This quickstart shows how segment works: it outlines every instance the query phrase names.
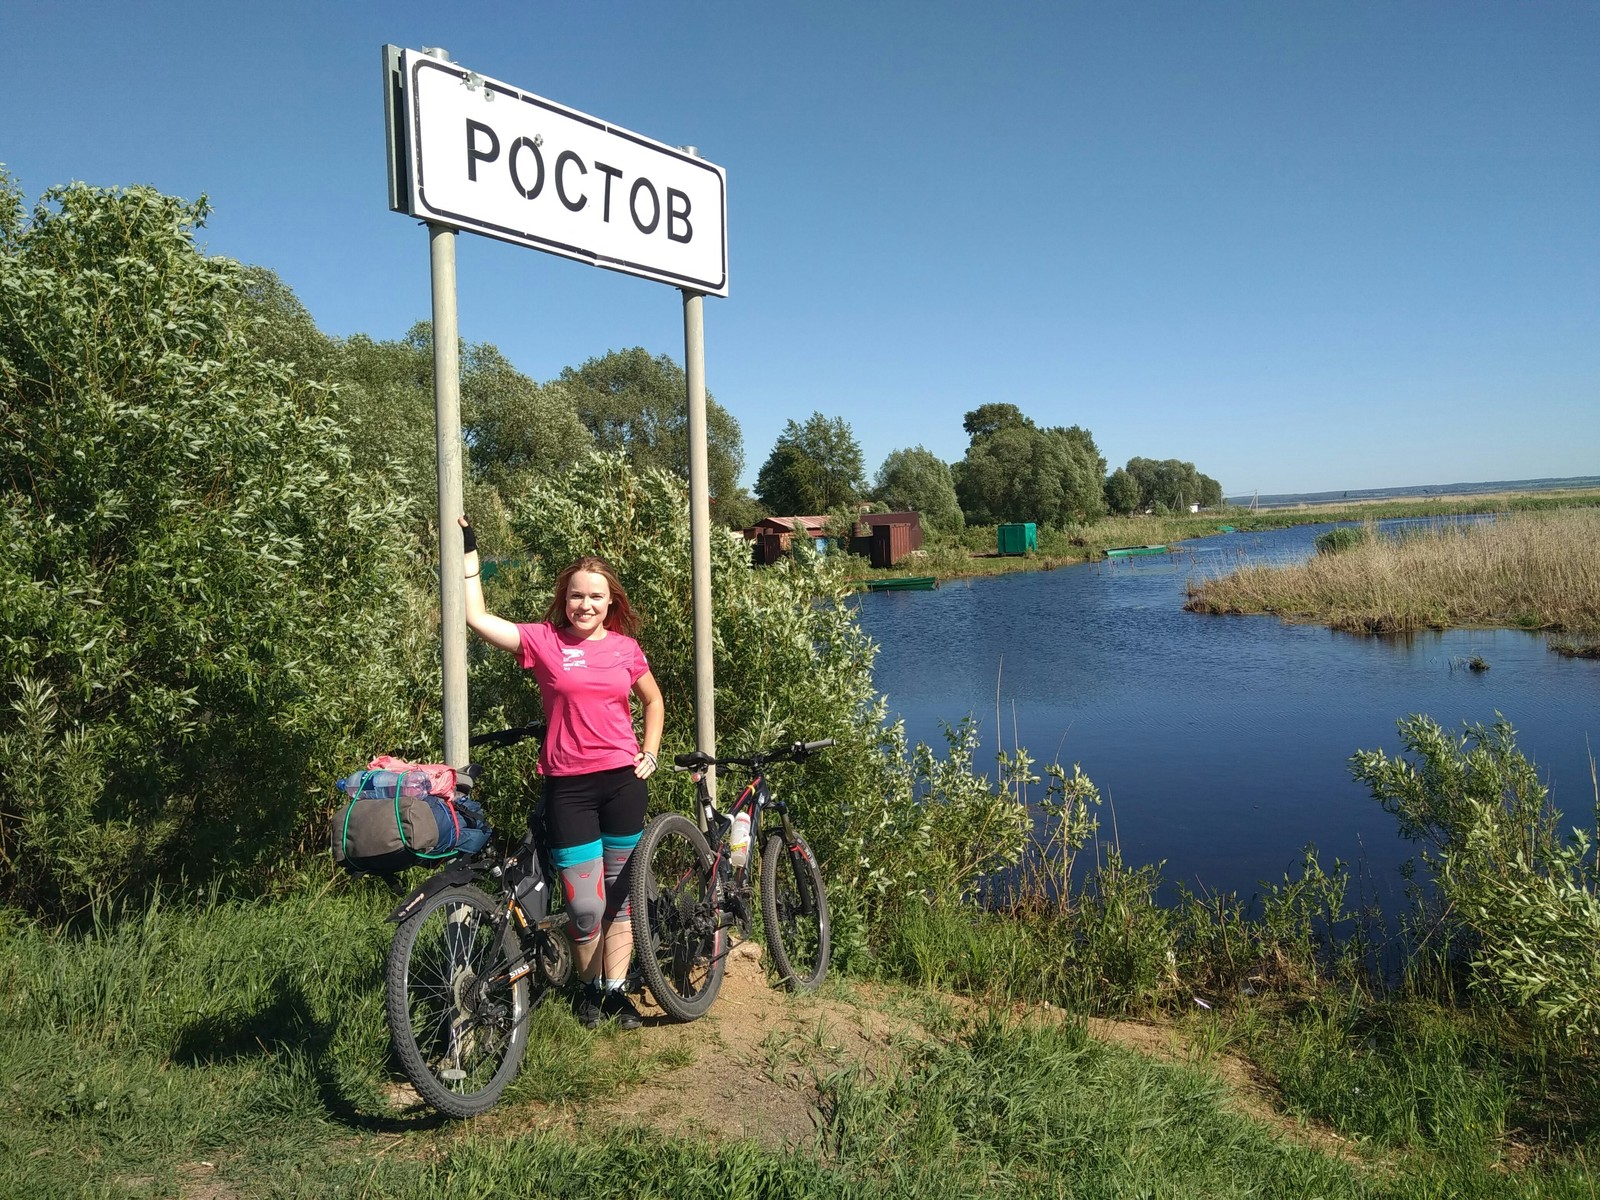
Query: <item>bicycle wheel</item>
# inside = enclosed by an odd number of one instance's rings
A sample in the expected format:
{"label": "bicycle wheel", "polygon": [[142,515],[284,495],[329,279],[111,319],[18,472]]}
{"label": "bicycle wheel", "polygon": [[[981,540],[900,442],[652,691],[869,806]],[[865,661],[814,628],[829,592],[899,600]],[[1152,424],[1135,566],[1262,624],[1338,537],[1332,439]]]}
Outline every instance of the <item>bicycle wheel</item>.
{"label": "bicycle wheel", "polygon": [[395,1052],[404,1073],[426,1103],[448,1116],[465,1119],[490,1109],[517,1071],[526,1048],[531,964],[521,963],[516,934],[495,922],[500,908],[475,886],[441,889],[399,925],[390,949],[386,975],[386,1011]]}
{"label": "bicycle wheel", "polygon": [[720,894],[715,880],[711,853],[703,834],[688,818],[678,814],[664,814],[650,823],[633,853],[629,876],[634,936],[640,973],[660,1008],[679,1021],[695,1020],[708,1010],[720,988],[726,966],[727,934],[720,924]]}
{"label": "bicycle wheel", "polygon": [[831,950],[830,924],[824,885],[816,860],[805,840],[797,835],[793,846],[786,846],[781,835],[775,833],[766,840],[761,863],[761,897],[765,938],[772,966],[786,987],[799,992],[812,991],[826,974]]}

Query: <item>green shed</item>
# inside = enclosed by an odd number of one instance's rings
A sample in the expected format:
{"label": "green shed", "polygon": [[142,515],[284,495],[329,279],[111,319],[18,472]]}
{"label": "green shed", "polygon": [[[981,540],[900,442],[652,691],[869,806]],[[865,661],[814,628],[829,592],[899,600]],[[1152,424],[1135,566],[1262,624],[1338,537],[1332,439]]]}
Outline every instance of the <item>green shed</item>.
{"label": "green shed", "polygon": [[1037,527],[1034,522],[1022,523],[1002,524],[997,527],[997,553],[1002,556],[1014,556],[1037,550]]}

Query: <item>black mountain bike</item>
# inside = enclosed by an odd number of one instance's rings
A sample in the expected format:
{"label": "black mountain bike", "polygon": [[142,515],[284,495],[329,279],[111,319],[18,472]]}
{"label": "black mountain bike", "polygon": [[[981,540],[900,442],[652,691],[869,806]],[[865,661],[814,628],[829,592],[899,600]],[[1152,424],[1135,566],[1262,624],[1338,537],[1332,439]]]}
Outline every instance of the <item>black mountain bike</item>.
{"label": "black mountain bike", "polygon": [[[631,859],[630,872],[634,938],[639,972],[660,1007],[678,1021],[694,1020],[707,1012],[721,986],[732,936],[752,938],[758,877],[762,928],[771,970],[791,991],[810,991],[825,976],[831,948],[828,910],[822,875],[810,847],[794,827],[785,803],[773,796],[764,773],[771,764],[800,761],[835,742],[827,739],[779,746],[747,756],[714,758],[698,752],[676,756],[677,769],[692,772],[703,828],[677,812],[660,815],[649,823]],[[727,815],[718,811],[711,797],[705,771],[710,767],[746,767],[750,777]],[[774,811],[782,824],[763,837],[763,825]],[[741,841],[748,820],[747,858],[735,853]]]}
{"label": "black mountain bike", "polygon": [[[568,982],[574,968],[564,912],[551,910],[552,881],[557,878],[540,834],[544,824],[537,813],[528,833],[510,854],[500,852],[495,835],[480,854],[448,865],[406,895],[388,919],[398,925],[387,959],[385,1005],[393,1046],[402,1071],[424,1101],[442,1113],[460,1119],[489,1110],[517,1072],[527,1046],[528,1019],[533,1004]],[[537,723],[469,738],[469,746],[508,746],[545,733],[545,725]],[[482,770],[475,764],[458,773],[458,793],[469,793]]]}

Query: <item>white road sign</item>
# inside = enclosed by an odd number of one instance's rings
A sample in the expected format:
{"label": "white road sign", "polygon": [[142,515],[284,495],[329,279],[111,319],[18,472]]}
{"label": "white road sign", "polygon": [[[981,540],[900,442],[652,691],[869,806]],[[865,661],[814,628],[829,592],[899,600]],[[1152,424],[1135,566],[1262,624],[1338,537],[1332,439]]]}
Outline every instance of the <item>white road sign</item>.
{"label": "white road sign", "polygon": [[385,47],[386,102],[389,119],[390,207],[423,220],[482,234],[703,293],[727,296],[726,177],[722,168],[684,152],[429,55]]}

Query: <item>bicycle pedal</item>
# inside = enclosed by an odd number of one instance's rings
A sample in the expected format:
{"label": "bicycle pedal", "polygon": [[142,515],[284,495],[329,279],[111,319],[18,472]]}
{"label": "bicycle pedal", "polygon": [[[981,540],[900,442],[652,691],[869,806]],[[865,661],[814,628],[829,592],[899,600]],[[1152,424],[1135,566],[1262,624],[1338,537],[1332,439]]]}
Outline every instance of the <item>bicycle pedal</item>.
{"label": "bicycle pedal", "polygon": [[568,922],[568,914],[563,912],[548,915],[535,923],[534,927],[543,932],[549,932],[564,927]]}

